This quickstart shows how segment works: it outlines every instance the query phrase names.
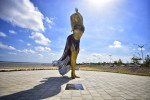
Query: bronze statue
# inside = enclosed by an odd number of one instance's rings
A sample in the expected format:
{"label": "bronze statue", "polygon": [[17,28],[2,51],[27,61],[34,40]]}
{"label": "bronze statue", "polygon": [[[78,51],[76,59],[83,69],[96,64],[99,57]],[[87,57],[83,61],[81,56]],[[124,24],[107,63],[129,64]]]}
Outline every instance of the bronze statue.
{"label": "bronze statue", "polygon": [[83,23],[83,19],[80,13],[79,13],[77,8],[74,10],[77,12],[72,15],[71,16],[71,26],[72,28],[71,33],[73,30],[73,34],[69,35],[67,38],[66,46],[65,47],[62,57],[58,60],[59,72],[62,75],[66,74],[70,69],[72,70],[71,74],[71,78],[73,79],[78,78],[80,77],[76,76],[75,71],[76,61],[79,51],[79,49],[80,39],[83,33],[85,28],[84,27]]}

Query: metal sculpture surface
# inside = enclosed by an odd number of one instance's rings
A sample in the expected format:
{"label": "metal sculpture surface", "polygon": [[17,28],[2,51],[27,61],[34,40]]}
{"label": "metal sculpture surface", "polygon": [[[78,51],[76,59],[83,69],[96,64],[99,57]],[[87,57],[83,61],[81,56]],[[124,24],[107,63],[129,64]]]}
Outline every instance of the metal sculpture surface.
{"label": "metal sculpture surface", "polygon": [[83,33],[85,28],[84,27],[83,22],[83,18],[80,13],[79,13],[77,8],[75,9],[76,13],[75,12],[72,16],[71,14],[70,20],[71,18],[71,24],[72,30],[70,31],[74,33],[70,35],[67,38],[67,40],[65,48],[62,56],[58,61],[59,73],[62,75],[66,74],[69,70],[72,70],[71,74],[71,78],[74,79],[74,78],[78,78],[80,77],[76,76],[75,71],[76,61],[79,51],[79,49],[80,39]]}

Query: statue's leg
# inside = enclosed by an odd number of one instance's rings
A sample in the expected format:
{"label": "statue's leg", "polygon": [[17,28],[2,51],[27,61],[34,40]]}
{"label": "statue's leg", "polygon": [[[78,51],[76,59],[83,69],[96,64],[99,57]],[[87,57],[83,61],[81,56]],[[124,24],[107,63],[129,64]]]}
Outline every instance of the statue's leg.
{"label": "statue's leg", "polygon": [[[76,52],[75,56],[76,60],[79,52],[79,47]],[[75,73],[75,77],[77,78],[81,78],[78,76],[77,77]]]}
{"label": "statue's leg", "polygon": [[72,79],[75,79],[75,72],[76,60],[76,52],[74,46],[72,45],[70,49],[71,49],[71,65],[72,69],[71,76]]}

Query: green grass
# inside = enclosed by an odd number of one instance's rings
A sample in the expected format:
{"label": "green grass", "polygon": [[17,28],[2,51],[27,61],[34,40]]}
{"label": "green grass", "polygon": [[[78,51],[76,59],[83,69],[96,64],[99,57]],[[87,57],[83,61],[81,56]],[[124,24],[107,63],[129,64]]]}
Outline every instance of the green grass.
{"label": "green grass", "polygon": [[145,76],[149,76],[149,74],[143,73],[135,73],[123,72],[114,71],[106,70],[93,69],[82,69],[82,68],[79,70],[90,71],[94,71],[105,72],[109,72],[116,73],[125,74],[136,75]]}
{"label": "green grass", "polygon": [[[145,76],[149,76],[149,73],[145,73],[147,72],[143,73],[129,72],[124,72],[126,71],[123,72],[115,70],[110,69],[107,67],[109,69],[97,69],[93,67],[95,66],[90,66],[86,67],[83,67],[79,68],[80,70],[91,71],[107,72],[117,73],[124,74],[136,75]],[[31,67],[17,68],[0,68],[0,72],[4,72],[19,71],[23,71],[38,70],[58,70],[58,68],[56,67],[49,66],[51,67]]]}

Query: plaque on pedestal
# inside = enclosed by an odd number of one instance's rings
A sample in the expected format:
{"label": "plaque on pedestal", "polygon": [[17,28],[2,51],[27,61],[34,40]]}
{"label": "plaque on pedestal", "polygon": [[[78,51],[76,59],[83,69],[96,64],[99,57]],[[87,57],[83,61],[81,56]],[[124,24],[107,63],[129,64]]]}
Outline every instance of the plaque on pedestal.
{"label": "plaque on pedestal", "polygon": [[81,85],[83,84],[67,84],[65,90],[84,90],[83,86]]}

